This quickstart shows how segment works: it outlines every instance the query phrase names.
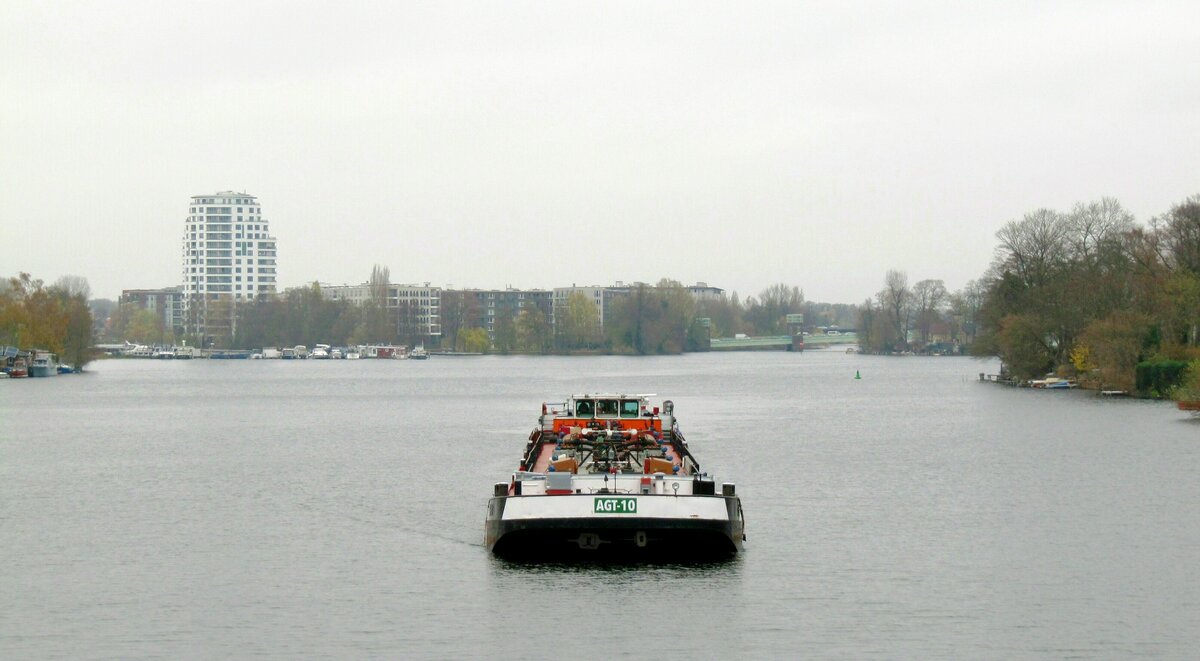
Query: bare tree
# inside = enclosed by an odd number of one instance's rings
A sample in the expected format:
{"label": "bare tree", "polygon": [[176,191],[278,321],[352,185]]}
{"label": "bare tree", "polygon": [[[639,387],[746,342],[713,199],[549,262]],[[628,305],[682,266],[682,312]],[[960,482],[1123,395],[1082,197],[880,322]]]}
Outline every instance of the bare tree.
{"label": "bare tree", "polygon": [[1184,270],[1200,276],[1200,194],[1190,197],[1182,203],[1174,207],[1160,225],[1160,230],[1169,249],[1170,265],[1175,270]]}
{"label": "bare tree", "polygon": [[1071,213],[1066,216],[1064,220],[1067,244],[1073,258],[1088,263],[1095,262],[1103,245],[1117,240],[1134,227],[1134,217],[1115,198],[1105,197],[1098,201],[1076,204]]}
{"label": "bare tree", "polygon": [[369,281],[369,288],[371,300],[382,309],[387,307],[388,296],[388,292],[390,285],[390,268],[377,264],[372,269]]}
{"label": "bare tree", "polygon": [[947,296],[947,291],[942,280],[927,279],[917,282],[912,288],[912,307],[916,316],[917,327],[920,333],[922,344],[929,344],[932,326],[941,318],[941,312],[946,302]]}
{"label": "bare tree", "polygon": [[91,294],[90,285],[85,277],[74,275],[63,275],[52,286],[52,288],[59,290],[69,297],[80,296],[85,301],[90,298]]}
{"label": "bare tree", "polygon": [[1011,271],[1027,286],[1040,286],[1046,284],[1055,268],[1067,255],[1067,224],[1064,216],[1050,209],[1039,209],[1025,215],[1022,220],[1009,222],[997,232],[996,236],[1000,243],[996,250],[997,272]]}
{"label": "bare tree", "polygon": [[890,269],[885,276],[885,288],[876,295],[881,309],[891,324],[895,337],[895,342],[902,347],[907,347],[907,335],[910,325],[912,295],[908,287],[906,272]]}

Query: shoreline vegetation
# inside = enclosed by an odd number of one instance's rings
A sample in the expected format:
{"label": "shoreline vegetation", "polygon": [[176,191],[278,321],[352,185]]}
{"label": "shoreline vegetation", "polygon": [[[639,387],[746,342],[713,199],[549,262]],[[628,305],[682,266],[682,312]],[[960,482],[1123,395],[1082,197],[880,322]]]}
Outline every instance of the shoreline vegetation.
{"label": "shoreline vegetation", "polygon": [[888,271],[884,289],[860,306],[860,339],[864,351],[874,353],[904,352],[923,340],[927,340],[932,317],[936,321],[939,304],[962,332],[974,355],[999,357],[1003,364],[999,378],[1026,381],[1051,377],[1075,379],[1081,387],[1200,403],[1200,197],[1195,194],[1142,225],[1112,197],[1075,205],[1069,212],[1038,208],[998,230],[994,259],[984,274],[956,294],[946,295],[940,281],[922,281],[909,289],[904,272]]}
{"label": "shoreline vegetation", "polygon": [[0,344],[27,351],[48,351],[57,355],[61,361],[71,365],[78,373],[92,358],[94,319],[89,305],[90,287],[86,279],[78,276],[63,276],[49,286],[25,273],[0,282]]}

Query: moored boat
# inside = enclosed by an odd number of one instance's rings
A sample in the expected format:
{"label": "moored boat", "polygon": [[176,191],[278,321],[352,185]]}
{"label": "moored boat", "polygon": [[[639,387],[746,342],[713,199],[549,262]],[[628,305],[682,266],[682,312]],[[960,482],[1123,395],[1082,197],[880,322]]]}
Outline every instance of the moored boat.
{"label": "moored boat", "polygon": [[409,354],[409,359],[416,360],[423,360],[428,359],[429,355],[422,345],[417,345]]}
{"label": "moored boat", "polygon": [[675,562],[729,558],[743,549],[744,519],[734,483],[719,484],[699,467],[677,425],[672,401],[663,402],[662,411],[649,405],[648,395],[574,395],[561,404],[544,404],[538,427],[532,431],[518,469],[508,481],[495,484],[484,527],[486,547],[495,555],[514,560],[558,562],[568,560],[647,560]]}
{"label": "moored boat", "polygon": [[56,356],[52,353],[44,351],[36,351],[28,369],[29,376],[34,377],[46,377],[58,375],[57,362]]}

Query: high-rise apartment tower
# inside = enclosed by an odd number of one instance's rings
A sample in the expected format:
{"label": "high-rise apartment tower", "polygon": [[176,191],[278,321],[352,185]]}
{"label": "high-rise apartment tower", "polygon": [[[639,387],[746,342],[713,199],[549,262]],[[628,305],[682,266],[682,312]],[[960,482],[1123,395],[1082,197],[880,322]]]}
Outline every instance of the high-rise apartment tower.
{"label": "high-rise apartment tower", "polygon": [[210,335],[232,333],[234,322],[234,305],[276,292],[276,241],[270,232],[269,225],[255,196],[233,191],[223,191],[212,194],[192,196],[183,239],[183,290],[187,303],[187,330]]}

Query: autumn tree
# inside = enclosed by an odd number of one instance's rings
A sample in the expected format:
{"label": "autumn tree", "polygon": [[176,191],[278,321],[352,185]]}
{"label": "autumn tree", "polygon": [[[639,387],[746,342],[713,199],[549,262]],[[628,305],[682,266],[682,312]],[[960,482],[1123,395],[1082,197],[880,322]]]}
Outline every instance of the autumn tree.
{"label": "autumn tree", "polygon": [[42,349],[57,354],[62,359],[80,369],[89,361],[93,339],[93,320],[87,299],[91,291],[86,279],[76,276],[66,276],[49,287],[45,287],[43,281],[33,278],[26,272],[6,281],[0,289],[0,343],[6,344],[29,350]]}

